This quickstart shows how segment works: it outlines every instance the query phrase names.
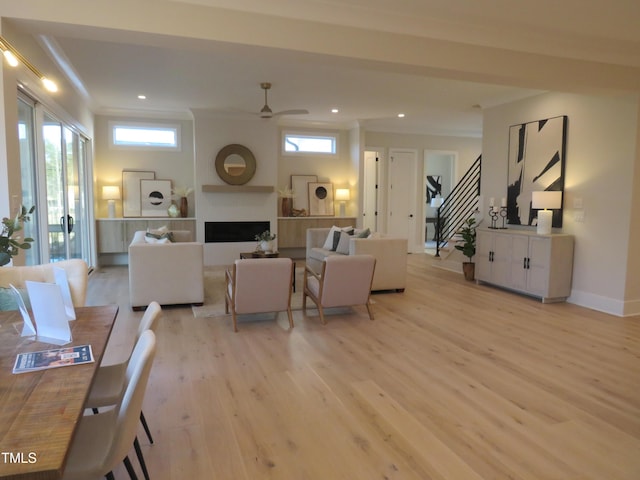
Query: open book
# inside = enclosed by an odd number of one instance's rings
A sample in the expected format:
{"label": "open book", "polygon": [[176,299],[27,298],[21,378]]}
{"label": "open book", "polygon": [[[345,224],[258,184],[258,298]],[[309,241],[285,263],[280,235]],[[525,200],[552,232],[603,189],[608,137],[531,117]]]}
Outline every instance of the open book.
{"label": "open book", "polygon": [[94,362],[92,350],[90,345],[76,346],[42,351],[22,353],[18,354],[14,365],[13,372],[15,374],[41,370],[66,366],[90,363]]}

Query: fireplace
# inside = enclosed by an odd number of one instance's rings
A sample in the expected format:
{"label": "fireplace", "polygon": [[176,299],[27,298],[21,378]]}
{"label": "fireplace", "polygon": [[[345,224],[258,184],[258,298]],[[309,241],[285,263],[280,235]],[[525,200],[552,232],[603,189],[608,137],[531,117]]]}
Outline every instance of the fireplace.
{"label": "fireplace", "polygon": [[269,221],[234,221],[230,222],[205,222],[205,243],[247,242],[255,241],[255,236],[260,234],[265,231],[271,229]]}

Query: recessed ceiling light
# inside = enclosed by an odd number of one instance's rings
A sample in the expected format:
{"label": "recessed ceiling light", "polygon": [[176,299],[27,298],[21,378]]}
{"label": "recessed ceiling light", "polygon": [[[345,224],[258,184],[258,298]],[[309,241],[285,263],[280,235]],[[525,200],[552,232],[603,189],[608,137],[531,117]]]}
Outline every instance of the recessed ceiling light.
{"label": "recessed ceiling light", "polygon": [[138,97],[137,98],[141,100],[145,100],[146,99],[146,95],[138,95]]}
{"label": "recessed ceiling light", "polygon": [[334,108],[330,111],[333,113],[339,113],[339,110],[336,108]]}
{"label": "recessed ceiling light", "polygon": [[397,116],[400,118],[404,118],[405,116],[405,114],[403,113],[399,113]]}

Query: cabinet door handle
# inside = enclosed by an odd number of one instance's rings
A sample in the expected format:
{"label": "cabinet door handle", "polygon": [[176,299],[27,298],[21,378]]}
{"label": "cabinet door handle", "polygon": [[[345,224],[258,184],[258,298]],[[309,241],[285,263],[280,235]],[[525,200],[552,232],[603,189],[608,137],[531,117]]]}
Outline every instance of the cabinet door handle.
{"label": "cabinet door handle", "polygon": [[530,269],[530,259],[531,258],[527,257],[527,261],[526,266],[527,264],[527,269]]}
{"label": "cabinet door handle", "polygon": [[525,256],[523,259],[523,269],[527,269],[527,259]]}

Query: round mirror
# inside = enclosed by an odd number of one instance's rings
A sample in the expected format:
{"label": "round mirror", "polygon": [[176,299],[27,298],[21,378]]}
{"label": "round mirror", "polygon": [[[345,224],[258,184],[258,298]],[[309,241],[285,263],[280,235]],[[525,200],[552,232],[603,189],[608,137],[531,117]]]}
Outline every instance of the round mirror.
{"label": "round mirror", "polygon": [[256,161],[251,151],[247,148],[238,144],[231,144],[222,148],[218,153],[215,159],[215,168],[218,175],[224,182],[233,185],[242,185],[246,183],[253,177],[256,167]]}
{"label": "round mirror", "polygon": [[224,168],[227,173],[232,176],[239,176],[243,174],[246,168],[246,163],[243,157],[237,154],[230,154],[224,161]]}

